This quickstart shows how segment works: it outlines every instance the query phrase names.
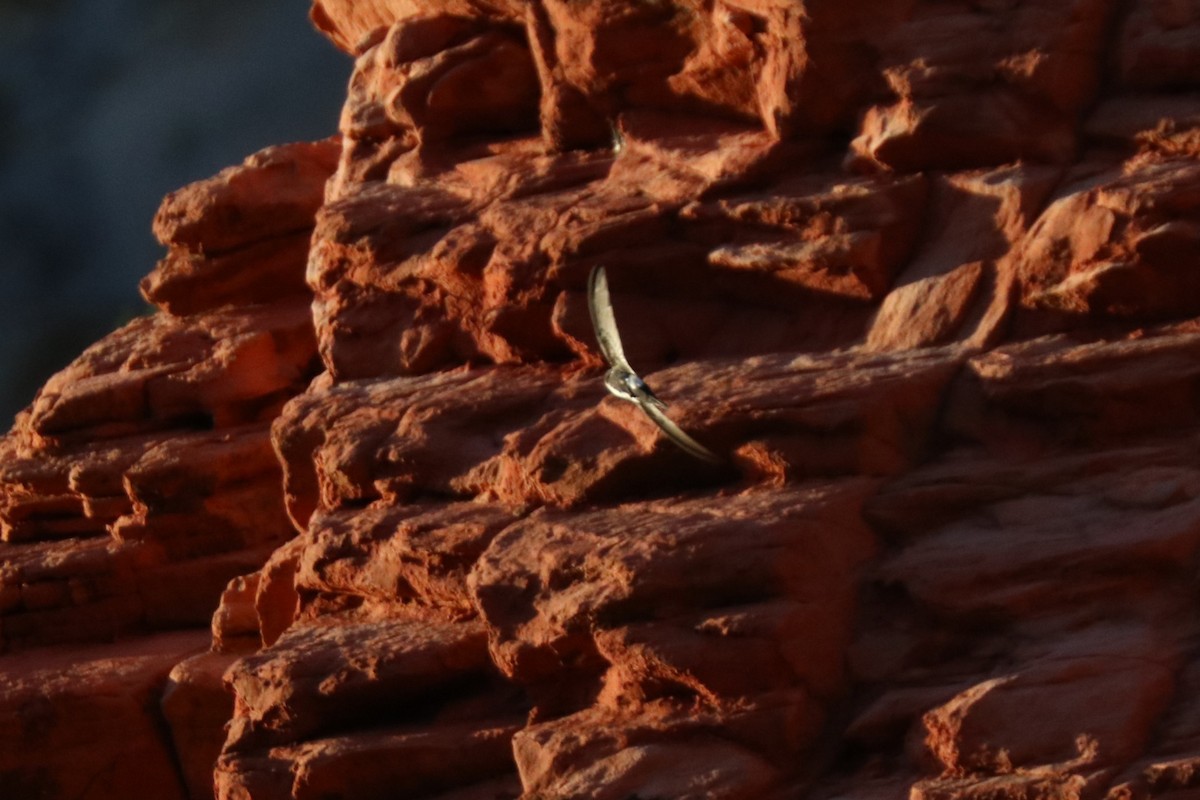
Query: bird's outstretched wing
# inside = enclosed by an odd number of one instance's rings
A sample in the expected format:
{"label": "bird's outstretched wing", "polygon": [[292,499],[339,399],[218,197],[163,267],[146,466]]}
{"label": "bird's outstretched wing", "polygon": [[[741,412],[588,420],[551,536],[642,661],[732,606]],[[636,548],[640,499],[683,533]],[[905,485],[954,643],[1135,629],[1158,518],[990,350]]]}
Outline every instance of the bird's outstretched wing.
{"label": "bird's outstretched wing", "polygon": [[721,463],[722,459],[687,434],[667,416],[663,410],[647,401],[639,400],[639,405],[647,416],[659,427],[668,438],[681,448],[693,456],[712,463]]}
{"label": "bird's outstretched wing", "polygon": [[606,386],[613,394],[636,403],[672,442],[694,457],[713,463],[721,463],[722,459],[688,435],[665,414],[665,405],[636,374],[626,359],[617,328],[604,266],[595,266],[590,274],[588,288],[589,309],[596,337],[602,353],[612,368],[606,376]]}
{"label": "bird's outstretched wing", "polygon": [[605,270],[603,266],[595,266],[589,275],[588,294],[589,309],[596,337],[602,353],[611,366],[619,367],[631,373],[634,373],[625,356],[617,328],[615,316],[611,302]]}

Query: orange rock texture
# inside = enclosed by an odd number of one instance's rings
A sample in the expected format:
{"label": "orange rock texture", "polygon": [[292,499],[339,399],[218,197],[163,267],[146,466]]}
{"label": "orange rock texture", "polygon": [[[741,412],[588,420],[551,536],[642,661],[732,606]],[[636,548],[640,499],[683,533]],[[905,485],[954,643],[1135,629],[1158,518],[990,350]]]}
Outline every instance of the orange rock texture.
{"label": "orange rock texture", "polygon": [[[315,0],[312,21],[357,61],[337,136],[273,148],[167,197],[153,227],[169,252],[141,286],[158,311],[100,340],[43,388],[0,446],[0,796],[8,798],[291,800],[737,799],[1193,800],[1200,792],[1200,4],[1186,1],[750,0]],[[672,447],[637,407],[606,395],[585,295],[589,271],[605,265],[627,353],[684,429],[725,458],[713,466]]]}

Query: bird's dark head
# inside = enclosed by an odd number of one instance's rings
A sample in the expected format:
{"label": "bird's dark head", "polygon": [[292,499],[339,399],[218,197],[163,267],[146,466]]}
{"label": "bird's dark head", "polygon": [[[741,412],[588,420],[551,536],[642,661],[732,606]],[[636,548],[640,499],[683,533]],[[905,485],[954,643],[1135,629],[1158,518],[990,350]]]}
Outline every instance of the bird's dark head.
{"label": "bird's dark head", "polygon": [[612,367],[606,372],[604,380],[606,389],[612,394],[626,400],[637,402],[637,392],[639,384],[645,386],[644,382],[636,375],[620,367]]}

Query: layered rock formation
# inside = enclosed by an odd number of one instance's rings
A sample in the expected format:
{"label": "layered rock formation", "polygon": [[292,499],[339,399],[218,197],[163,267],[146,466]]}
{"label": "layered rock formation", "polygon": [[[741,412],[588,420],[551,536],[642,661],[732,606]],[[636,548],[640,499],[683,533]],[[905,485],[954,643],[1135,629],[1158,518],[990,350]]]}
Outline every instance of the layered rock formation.
{"label": "layered rock formation", "polygon": [[[18,723],[0,757],[0,783],[20,797],[128,797],[135,770],[152,797],[289,798],[1172,798],[1200,793],[1198,621],[1200,286],[1200,8],[1173,2],[887,3],[358,2],[316,1],[314,23],[358,60],[337,139],[271,149],[166,199],[155,226],[169,253],[142,288],[161,311],[105,338],[44,388],[1,445],[0,703]],[[636,407],[605,396],[584,294],[588,271],[606,265],[627,352],[685,429],[726,458],[714,467],[673,448]]]}

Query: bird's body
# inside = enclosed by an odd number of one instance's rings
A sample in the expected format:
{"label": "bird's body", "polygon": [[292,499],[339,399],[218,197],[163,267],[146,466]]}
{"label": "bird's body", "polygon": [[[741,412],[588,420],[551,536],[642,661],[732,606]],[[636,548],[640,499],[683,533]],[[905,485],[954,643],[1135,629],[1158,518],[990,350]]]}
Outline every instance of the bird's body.
{"label": "bird's body", "polygon": [[613,395],[639,404],[650,403],[662,409],[666,409],[666,404],[662,402],[639,376],[621,367],[612,367],[605,373],[605,387]]}
{"label": "bird's body", "polygon": [[589,308],[596,336],[602,353],[610,366],[604,380],[606,389],[615,396],[637,404],[671,441],[694,457],[715,463],[722,461],[719,457],[680,429],[665,413],[666,406],[629,364],[625,356],[617,328],[604,268],[597,265],[590,274],[588,292]]}

